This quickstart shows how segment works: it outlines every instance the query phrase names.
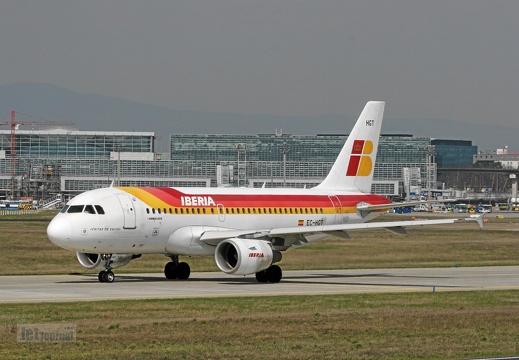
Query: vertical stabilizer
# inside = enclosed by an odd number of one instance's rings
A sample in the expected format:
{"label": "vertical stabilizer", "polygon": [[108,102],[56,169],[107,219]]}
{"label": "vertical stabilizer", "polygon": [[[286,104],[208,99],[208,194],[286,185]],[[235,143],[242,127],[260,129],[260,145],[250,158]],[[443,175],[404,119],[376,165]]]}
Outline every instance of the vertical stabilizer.
{"label": "vertical stabilizer", "polygon": [[345,144],[325,180],[315,188],[325,190],[358,192],[367,193],[371,192],[371,185],[381,129],[385,102],[379,101],[370,101],[366,105],[349,136]]}

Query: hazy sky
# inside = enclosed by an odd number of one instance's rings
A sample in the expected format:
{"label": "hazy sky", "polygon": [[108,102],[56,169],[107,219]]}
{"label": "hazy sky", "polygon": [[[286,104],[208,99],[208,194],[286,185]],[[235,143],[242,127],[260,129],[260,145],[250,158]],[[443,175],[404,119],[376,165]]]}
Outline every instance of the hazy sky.
{"label": "hazy sky", "polygon": [[170,108],[254,114],[309,115],[338,114],[357,114],[368,100],[386,100],[388,117],[426,117],[450,119],[483,124],[496,124],[518,127],[519,71],[519,1],[363,0],[212,0],[204,1],[146,0],[0,0],[0,85],[24,82],[50,83],[75,91],[101,94]]}

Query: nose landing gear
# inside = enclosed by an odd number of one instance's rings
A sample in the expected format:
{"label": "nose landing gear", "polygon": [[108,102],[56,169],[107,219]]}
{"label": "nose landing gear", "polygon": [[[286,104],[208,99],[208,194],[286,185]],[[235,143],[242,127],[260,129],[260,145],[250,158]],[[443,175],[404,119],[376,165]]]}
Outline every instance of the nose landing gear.
{"label": "nose landing gear", "polygon": [[111,283],[115,281],[115,276],[113,272],[112,271],[112,254],[104,254],[100,256],[103,262],[104,260],[104,265],[103,265],[105,269],[98,274],[98,278],[99,282]]}
{"label": "nose landing gear", "polygon": [[115,279],[115,277],[114,273],[110,270],[103,270],[98,274],[98,278],[100,282],[112,283]]}

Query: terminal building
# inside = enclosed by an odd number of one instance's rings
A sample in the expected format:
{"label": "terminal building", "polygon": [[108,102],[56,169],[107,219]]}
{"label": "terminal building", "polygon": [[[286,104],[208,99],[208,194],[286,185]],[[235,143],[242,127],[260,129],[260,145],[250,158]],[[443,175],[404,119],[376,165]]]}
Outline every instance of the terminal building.
{"label": "terminal building", "polygon": [[[60,195],[67,199],[87,190],[111,185],[130,186],[182,186],[205,187],[228,186],[266,187],[311,187],[320,183],[327,174],[348,136],[326,134],[311,136],[283,134],[233,135],[170,135],[170,153],[156,153],[154,148],[155,134],[151,132],[120,132],[54,130],[16,130],[14,143],[15,153],[11,154],[11,134],[9,130],[0,130],[0,199],[9,199],[27,196],[38,200]],[[400,196],[411,183],[430,189],[436,188],[437,153],[431,139],[403,134],[381,135],[374,173],[372,192],[388,196]]]}
{"label": "terminal building", "polygon": [[473,162],[492,163],[499,163],[502,168],[509,169],[519,169],[519,152],[513,152],[508,150],[508,146],[504,148],[495,150],[496,151],[483,151],[473,156]]}

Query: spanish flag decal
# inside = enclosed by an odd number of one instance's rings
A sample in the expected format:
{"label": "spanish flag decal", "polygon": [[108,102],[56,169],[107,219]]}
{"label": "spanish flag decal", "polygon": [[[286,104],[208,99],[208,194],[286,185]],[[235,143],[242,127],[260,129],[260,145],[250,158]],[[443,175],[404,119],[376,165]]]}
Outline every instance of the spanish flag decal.
{"label": "spanish flag decal", "polygon": [[370,140],[355,140],[352,147],[351,155],[348,166],[346,176],[369,176],[373,169],[373,165],[371,157],[373,150],[373,142]]}
{"label": "spanish flag decal", "polygon": [[304,220],[298,220],[298,226],[304,226]]}

